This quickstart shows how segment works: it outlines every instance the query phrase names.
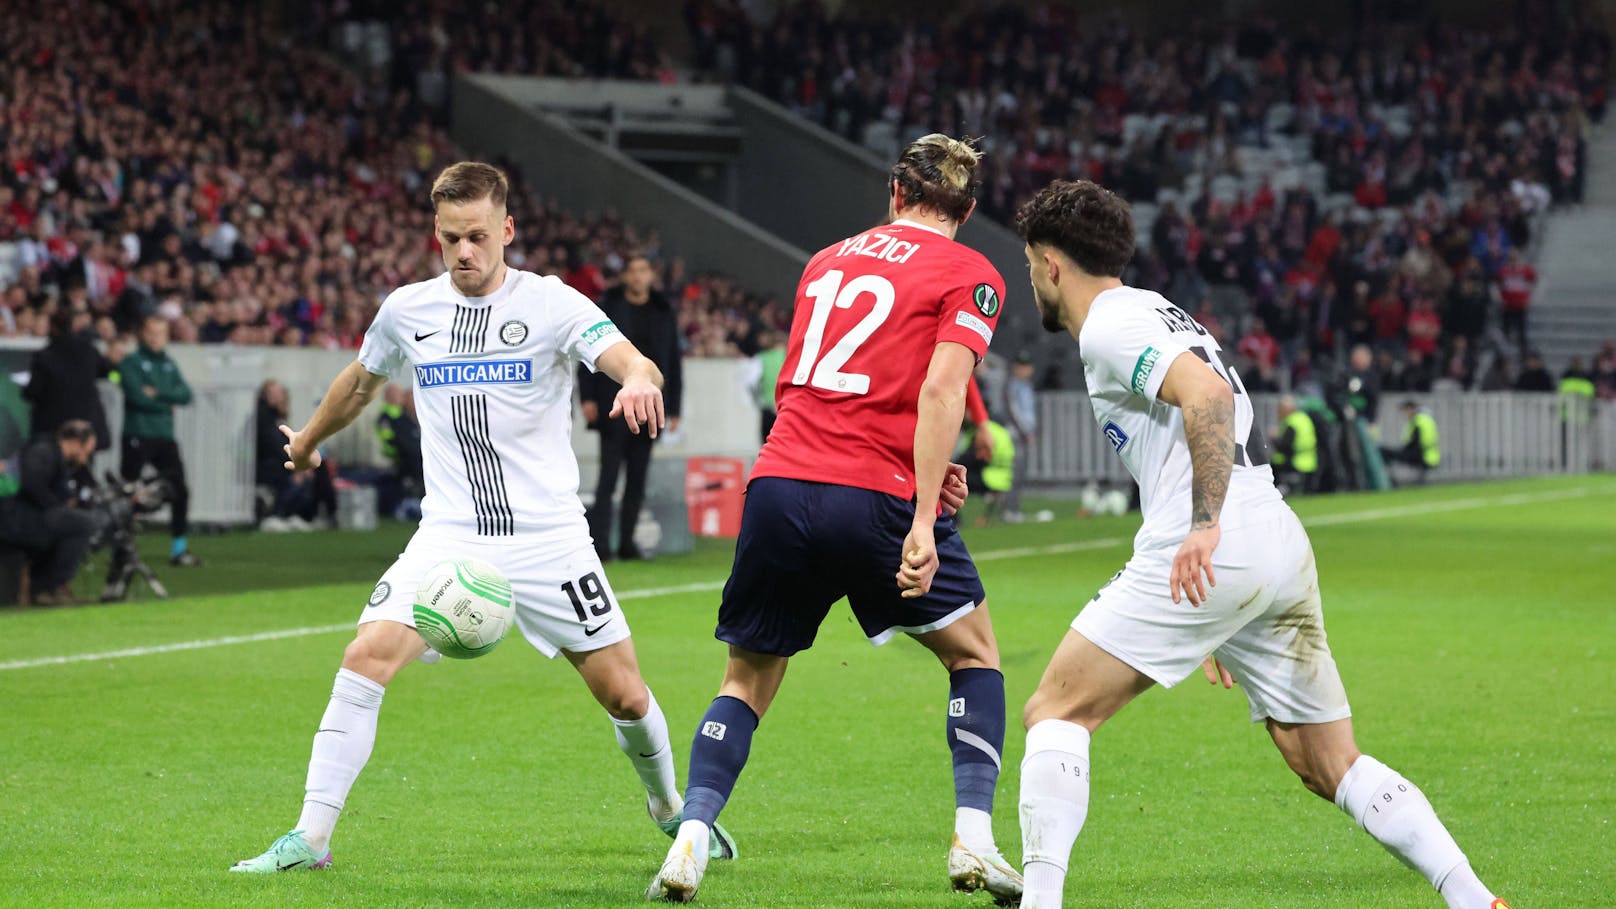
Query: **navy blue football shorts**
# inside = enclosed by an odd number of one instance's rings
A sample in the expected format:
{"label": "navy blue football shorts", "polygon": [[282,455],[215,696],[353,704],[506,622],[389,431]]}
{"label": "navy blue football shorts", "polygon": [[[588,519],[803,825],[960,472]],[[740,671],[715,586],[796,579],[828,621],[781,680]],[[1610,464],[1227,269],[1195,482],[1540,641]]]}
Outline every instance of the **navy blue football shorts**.
{"label": "navy blue football shorts", "polygon": [[750,652],[787,656],[810,647],[831,606],[845,596],[866,637],[877,647],[900,633],[922,633],[946,627],[984,601],[985,591],[952,516],[939,516],[934,529],[940,565],[929,593],[913,599],[903,598],[895,577],[900,566],[903,543],[912,524],[913,504],[888,494],[859,488],[764,476],[749,484],[732,572],[723,592],[716,638]]}

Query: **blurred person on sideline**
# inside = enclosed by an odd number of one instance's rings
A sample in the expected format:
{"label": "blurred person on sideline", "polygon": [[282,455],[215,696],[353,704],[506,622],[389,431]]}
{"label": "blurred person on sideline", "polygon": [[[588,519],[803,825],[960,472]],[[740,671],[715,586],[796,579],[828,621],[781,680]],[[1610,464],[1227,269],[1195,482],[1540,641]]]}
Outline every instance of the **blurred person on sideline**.
{"label": "blurred person on sideline", "polygon": [[[623,421],[604,419],[621,387],[607,374],[579,368],[578,375],[582,411],[586,422],[600,434],[600,466],[594,501],[586,513],[595,547],[603,562],[612,559],[613,500],[620,470],[625,473],[624,491],[617,522],[618,538],[615,557],[632,560],[645,557],[632,538],[643,502],[654,440],[650,433],[632,433]],[[663,391],[669,433],[677,433],[680,423],[682,391],[682,358],[677,313],[668,297],[652,285],[655,275],[647,256],[636,252],[625,259],[620,283],[602,296],[598,304],[610,324],[615,324],[629,341],[658,367],[666,381]]]}

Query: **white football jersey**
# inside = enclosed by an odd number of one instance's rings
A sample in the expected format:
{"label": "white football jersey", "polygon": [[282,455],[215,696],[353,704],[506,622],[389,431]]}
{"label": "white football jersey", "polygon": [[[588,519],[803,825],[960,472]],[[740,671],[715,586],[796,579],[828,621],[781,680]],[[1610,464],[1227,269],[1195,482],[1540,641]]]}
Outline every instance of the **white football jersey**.
{"label": "white football jersey", "polygon": [[1098,294],[1080,331],[1079,344],[1090,398],[1098,425],[1140,486],[1143,524],[1134,542],[1138,550],[1179,546],[1190,529],[1192,502],[1192,463],[1180,409],[1158,401],[1157,395],[1171,364],[1182,354],[1191,353],[1209,364],[1235,390],[1235,464],[1220,518],[1220,526],[1228,530],[1246,523],[1250,512],[1283,501],[1273,482],[1265,434],[1255,424],[1252,406],[1235,371],[1222,361],[1218,342],[1192,318],[1157,293],[1125,286]]}
{"label": "white football jersey", "polygon": [[594,303],[556,278],[508,268],[502,287],[486,297],[468,298],[455,291],[448,274],[397,289],[387,297],[367,333],[357,359],[367,371],[403,382],[412,379],[421,432],[426,491],[421,525],[479,537],[538,535],[542,538],[588,537],[578,492],[579,470],[571,445],[574,364],[581,362],[593,371],[598,355],[625,338]]}

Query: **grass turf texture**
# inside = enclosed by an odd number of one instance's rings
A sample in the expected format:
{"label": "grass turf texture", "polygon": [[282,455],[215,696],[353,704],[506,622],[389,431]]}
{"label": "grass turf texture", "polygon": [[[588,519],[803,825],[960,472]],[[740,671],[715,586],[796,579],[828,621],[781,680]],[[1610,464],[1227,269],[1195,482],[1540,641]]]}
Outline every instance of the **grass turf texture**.
{"label": "grass turf texture", "polygon": [[[641,792],[604,716],[564,661],[543,661],[519,640],[475,662],[409,668],[388,689],[377,746],[334,838],[336,866],[318,874],[230,876],[227,866],[260,851],[296,820],[309,746],[348,632],[325,633],[195,650],[0,671],[0,904],[24,906],[635,906],[669,843],[645,817]],[[1616,553],[1616,479],[1596,476],[1301,501],[1319,558],[1330,637],[1354,703],[1360,744],[1422,786],[1485,879],[1521,909],[1613,905],[1616,793],[1616,616],[1609,587]],[[724,819],[741,839],[742,860],[711,869],[698,902],[712,906],[988,906],[988,899],[948,893],[943,868],[953,806],[944,729],[947,681],[932,657],[909,640],[872,650],[843,606],[836,608],[813,650],[795,659]],[[1329,804],[1307,794],[1287,772],[1239,694],[1212,690],[1198,676],[1174,692],[1149,692],[1095,737],[1093,807],[1072,859],[1069,907],[1440,907],[1440,899]],[[0,613],[8,661],[351,622],[408,531],[394,525],[373,533],[216,537],[194,543],[211,562],[197,571],[165,570],[175,602]],[[1072,615],[1125,560],[1136,517],[967,530],[990,593],[1012,712],[995,827],[1009,857],[1019,857],[1015,796],[1023,739],[1015,719]],[[628,599],[644,672],[669,716],[682,776],[692,730],[721,677],[723,650],[711,637],[715,591]],[[618,592],[722,581],[730,549],[715,541],[686,558],[610,566]],[[1057,544],[1077,552],[1014,554]]]}

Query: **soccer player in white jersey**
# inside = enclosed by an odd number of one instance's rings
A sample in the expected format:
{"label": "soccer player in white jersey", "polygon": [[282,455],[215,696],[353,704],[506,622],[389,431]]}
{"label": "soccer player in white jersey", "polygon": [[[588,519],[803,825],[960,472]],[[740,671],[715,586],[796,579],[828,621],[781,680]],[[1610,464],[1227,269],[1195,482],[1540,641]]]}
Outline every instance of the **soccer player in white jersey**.
{"label": "soccer player in white jersey", "polygon": [[1024,712],[1028,734],[1021,774],[1020,810],[1024,842],[1024,909],[1060,907],[1070,850],[1084,823],[1090,796],[1089,745],[1092,732],[1152,685],[1174,686],[1202,665],[1211,681],[1230,687],[1237,676],[1248,698],[1253,722],[1263,721],[1287,764],[1310,791],[1334,802],[1397,857],[1426,877],[1453,909],[1499,909],[1506,904],[1483,885],[1421,791],[1405,777],[1356,748],[1346,695],[1326,641],[1314,554],[1304,529],[1275,488],[1264,441],[1238,377],[1222,360],[1218,345],[1199,324],[1157,293],[1124,286],[1119,277],[1134,252],[1134,228],[1127,203],[1094,183],[1059,181],[1041,191],[1016,218],[1044,327],[1077,339],[1096,421],[1140,485],[1143,518],[1132,559],[1075,618]]}
{"label": "soccer player in white jersey", "polygon": [[[682,809],[664,715],[641,677],[625,618],[594,550],[577,493],[579,473],[570,443],[573,376],[576,363],[604,372],[623,385],[608,418],[624,418],[631,432],[657,433],[664,423],[661,374],[589,300],[557,279],[506,267],[503,249],[515,239],[513,219],[506,212],[508,181],[499,168],[467,161],[447,168],[430,190],[446,273],[432,280],[402,287],[387,297],[368,332],[356,361],[339,374],[307,425],[296,431],[284,426],[288,470],[319,467],[319,443],[353,421],[389,380],[414,377],[426,482],[422,523],[405,550],[375,586],[342,661],[330,701],[314,739],[301,818],[262,855],[235,864],[233,872],[315,870],[331,864],[329,840],[348,793],[371,753],[385,686],[408,663],[438,659],[414,630],[413,599],[420,575],[445,557],[478,558],[495,565],[512,584],[518,629],[547,658],[563,653],[609,716],[618,742],[644,786],[652,819],[671,837],[678,831]],[[713,857],[734,857],[734,843],[725,832],[710,845]]]}

